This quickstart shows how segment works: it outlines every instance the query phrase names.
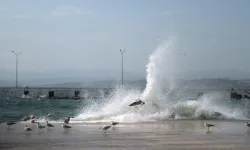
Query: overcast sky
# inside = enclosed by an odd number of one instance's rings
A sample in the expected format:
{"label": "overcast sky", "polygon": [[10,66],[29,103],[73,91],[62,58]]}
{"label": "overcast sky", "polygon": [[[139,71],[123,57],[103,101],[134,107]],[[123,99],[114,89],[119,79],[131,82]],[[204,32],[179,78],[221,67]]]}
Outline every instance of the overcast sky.
{"label": "overcast sky", "polygon": [[11,71],[15,71],[15,57],[11,52],[12,50],[23,53],[19,58],[20,72],[46,72],[60,70],[100,70],[100,73],[104,70],[120,71],[121,59],[119,48],[126,49],[124,56],[124,66],[126,71],[135,73],[143,77],[145,76],[145,65],[147,64],[149,55],[157,47],[161,40],[167,39],[168,36],[176,36],[178,51],[187,53],[187,56],[177,58],[178,62],[178,69],[186,73],[193,71],[236,70],[250,72],[250,28],[250,0],[189,0],[185,1],[181,0],[107,0],[103,1],[99,0],[76,0],[72,1],[66,0],[45,0],[41,1],[27,0],[0,0],[0,70]]}

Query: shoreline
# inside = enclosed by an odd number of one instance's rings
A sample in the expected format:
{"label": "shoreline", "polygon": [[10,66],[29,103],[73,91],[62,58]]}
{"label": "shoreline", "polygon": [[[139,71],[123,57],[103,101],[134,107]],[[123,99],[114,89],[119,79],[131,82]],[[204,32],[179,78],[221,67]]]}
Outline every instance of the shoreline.
{"label": "shoreline", "polygon": [[[222,122],[240,122],[244,123],[245,121],[249,121],[250,123],[250,119],[208,119],[210,118],[206,119],[192,118],[194,119],[174,119],[156,120],[148,121],[130,122],[119,122],[119,124],[165,124],[167,122],[181,122],[198,121],[205,121]],[[100,121],[92,120],[94,121],[88,120],[74,120],[72,119],[70,120],[71,124],[104,124],[110,123],[112,121]],[[47,120],[50,122],[58,124],[63,123],[64,122],[60,119],[61,120]],[[45,118],[41,118],[43,119],[38,119],[38,121],[45,122]],[[17,121],[20,123],[28,123],[30,122],[22,121]],[[115,121],[114,119],[113,121]]]}
{"label": "shoreline", "polygon": [[[206,129],[203,124],[203,121],[184,120],[180,120],[176,121],[169,121],[162,123],[157,122],[148,124],[144,123],[126,124],[119,124],[115,127],[111,127],[106,134],[98,128],[105,125],[109,125],[106,123],[87,124],[81,123],[77,124],[77,123],[70,124],[73,128],[64,130],[61,126],[61,123],[55,123],[56,128],[50,129],[38,129],[35,124],[23,123],[14,125],[9,128],[4,124],[0,124],[0,149],[9,150],[50,149],[62,150],[67,149],[76,150],[85,149],[94,150],[126,149],[130,150],[139,149],[155,149],[159,150],[172,149],[186,149],[209,150],[213,149],[236,150],[240,149],[245,150],[250,149],[250,130],[241,122],[208,121],[208,123],[215,124],[215,128],[211,128],[211,132],[206,132]],[[33,131],[28,132],[23,129],[26,124],[31,125]]]}

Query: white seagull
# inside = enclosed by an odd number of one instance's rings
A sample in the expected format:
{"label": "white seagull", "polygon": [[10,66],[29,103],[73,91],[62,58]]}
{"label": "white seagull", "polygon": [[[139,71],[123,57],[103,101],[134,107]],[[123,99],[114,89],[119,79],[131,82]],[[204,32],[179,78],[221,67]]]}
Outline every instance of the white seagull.
{"label": "white seagull", "polygon": [[64,124],[62,124],[62,127],[65,128],[71,128],[71,126]]}
{"label": "white seagull", "polygon": [[40,125],[39,121],[38,123],[37,121],[37,127],[40,129],[47,127],[46,126]]}
{"label": "white seagull", "polygon": [[114,122],[112,121],[111,125],[114,126],[120,123],[117,122]]}
{"label": "white seagull", "polygon": [[246,122],[245,121],[245,125],[248,127],[250,127],[250,123]]}
{"label": "white seagull", "polygon": [[54,127],[54,125],[49,123],[48,122],[47,120],[46,123],[47,127]]}
{"label": "white seagull", "polygon": [[28,126],[26,125],[24,128],[25,131],[31,131],[32,129]]}
{"label": "white seagull", "polygon": [[66,117],[64,120],[65,125],[66,124],[69,124],[70,118],[72,117]]}
{"label": "white seagull", "polygon": [[5,123],[9,126],[16,124],[16,122],[10,121]]}
{"label": "white seagull", "polygon": [[35,119],[31,119],[31,123],[36,123],[36,120]]}
{"label": "white seagull", "polygon": [[207,128],[208,133],[209,132],[209,128],[214,126],[216,126],[212,124],[208,124],[205,120],[204,123],[204,124]]}
{"label": "white seagull", "polygon": [[105,131],[106,134],[106,132],[111,126],[112,125],[108,125],[108,126],[101,127],[98,129],[101,129]]}

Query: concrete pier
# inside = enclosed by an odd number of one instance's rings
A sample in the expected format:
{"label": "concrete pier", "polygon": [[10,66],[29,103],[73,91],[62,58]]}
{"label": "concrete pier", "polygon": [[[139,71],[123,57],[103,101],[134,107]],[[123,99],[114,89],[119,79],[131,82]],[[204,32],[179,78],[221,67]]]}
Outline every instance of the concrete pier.
{"label": "concrete pier", "polygon": [[36,87],[38,88],[31,87],[33,88],[0,88],[0,96],[2,97],[11,98],[15,97],[20,98],[41,98],[60,99],[78,99],[93,98],[95,99],[104,97],[108,96],[113,89],[109,88],[95,89],[97,88],[52,88],[54,87],[46,88],[42,88]]}

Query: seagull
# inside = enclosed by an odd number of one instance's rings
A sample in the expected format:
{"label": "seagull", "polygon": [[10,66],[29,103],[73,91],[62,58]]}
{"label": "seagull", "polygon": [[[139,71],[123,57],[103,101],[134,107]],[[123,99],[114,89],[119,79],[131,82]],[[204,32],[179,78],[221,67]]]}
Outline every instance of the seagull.
{"label": "seagull", "polygon": [[216,126],[212,124],[208,124],[205,120],[204,123],[205,127],[206,125],[208,132],[209,130],[209,128],[214,126]]}
{"label": "seagull", "polygon": [[40,129],[47,127],[46,126],[40,125],[39,121],[38,123],[37,121],[37,127]]}
{"label": "seagull", "polygon": [[111,125],[107,126],[98,128],[101,129],[105,131],[106,134],[106,132],[111,126]]}
{"label": "seagull", "polygon": [[54,125],[49,123],[47,122],[49,121],[46,121],[47,127],[54,127]]}
{"label": "seagull", "polygon": [[16,122],[10,121],[11,122],[7,122],[5,123],[9,126],[16,124]]}
{"label": "seagull", "polygon": [[24,118],[23,121],[26,121],[31,120],[37,118],[32,114],[30,114],[30,115]]}
{"label": "seagull", "polygon": [[62,127],[65,128],[71,128],[71,126],[64,124],[62,124]]}
{"label": "seagull", "polygon": [[114,122],[112,121],[111,125],[116,126],[114,125],[120,124],[118,122]]}
{"label": "seagull", "polygon": [[31,131],[32,129],[26,125],[24,128],[26,131]]}
{"label": "seagull", "polygon": [[68,117],[64,119],[64,123],[67,124],[69,124],[70,118],[71,117]]}
{"label": "seagull", "polygon": [[36,119],[31,119],[31,123],[38,123],[34,120]]}
{"label": "seagull", "polygon": [[29,117],[31,118],[29,119],[35,119],[37,117],[33,114],[32,113]]}
{"label": "seagull", "polygon": [[30,116],[28,116],[24,118],[23,121],[26,121],[30,120]]}
{"label": "seagull", "polygon": [[250,127],[250,123],[246,122],[245,121],[245,125],[248,127]]}

